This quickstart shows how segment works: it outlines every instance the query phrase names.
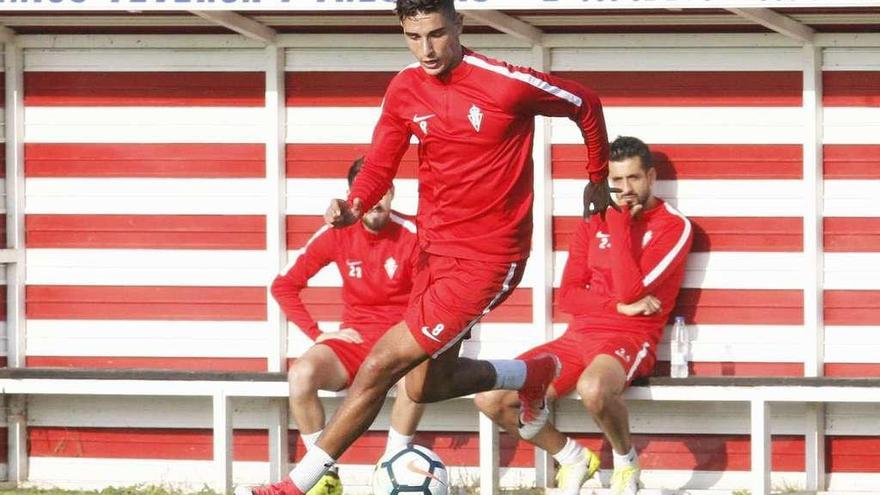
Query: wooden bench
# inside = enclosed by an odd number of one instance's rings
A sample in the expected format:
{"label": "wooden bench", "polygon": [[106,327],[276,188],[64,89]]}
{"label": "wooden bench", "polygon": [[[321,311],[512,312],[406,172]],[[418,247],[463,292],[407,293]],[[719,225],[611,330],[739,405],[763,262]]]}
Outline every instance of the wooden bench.
{"label": "wooden bench", "polygon": [[[237,397],[288,398],[286,373],[214,372],[195,372],[154,370],[19,368],[0,369],[0,391],[9,399],[9,479],[17,484],[27,479],[27,420],[23,411],[24,397],[28,395],[69,395],[185,397],[204,397],[212,400],[214,469],[210,486],[221,493],[230,493],[232,489],[232,435],[233,429],[231,399]],[[276,481],[287,474],[288,445],[287,440],[288,417],[286,400],[278,400],[269,427],[269,479]]]}
{"label": "wooden bench", "polygon": [[[769,422],[771,404],[787,402],[807,403],[810,407],[805,418],[806,425],[805,459],[807,490],[818,491],[824,490],[825,465],[824,446],[824,408],[819,406],[828,403],[880,403],[880,379],[872,378],[793,377],[693,377],[684,378],[652,377],[636,381],[625,394],[627,401],[742,402],[750,404],[751,470],[751,495],[765,495],[770,493],[770,446],[771,428]],[[488,419],[480,417],[481,484],[497,487],[498,431]],[[536,477],[540,485],[548,487],[553,476],[553,465],[551,457],[538,449],[536,453]],[[573,393],[560,400],[579,400],[579,396]]]}
{"label": "wooden bench", "polygon": [[[27,479],[27,419],[24,413],[24,400],[27,395],[186,396],[210,398],[213,408],[213,430],[214,474],[211,485],[215,490],[229,492],[232,487],[232,416],[231,399],[238,397],[287,399],[288,391],[285,373],[212,372],[100,369],[0,368],[0,391],[9,399],[9,472],[11,481],[20,482]],[[703,401],[744,402],[750,404],[752,495],[768,494],[770,490],[770,427],[768,423],[771,403],[796,402],[817,405],[836,402],[865,403],[880,403],[880,379],[820,378],[800,378],[692,377],[684,379],[656,377],[635,383],[625,394],[628,401]],[[821,490],[824,476],[824,408],[815,407],[807,416],[806,460],[808,489]],[[288,417],[286,400],[277,400],[273,407],[269,430],[269,479],[275,481],[287,474],[288,447],[287,442]],[[499,446],[497,428],[481,414],[479,421],[481,489],[494,494],[498,488]],[[538,481],[551,479],[549,456],[544,455],[536,465]],[[323,393],[323,397],[338,397],[343,394]],[[577,395],[569,395],[561,400],[578,400]]]}

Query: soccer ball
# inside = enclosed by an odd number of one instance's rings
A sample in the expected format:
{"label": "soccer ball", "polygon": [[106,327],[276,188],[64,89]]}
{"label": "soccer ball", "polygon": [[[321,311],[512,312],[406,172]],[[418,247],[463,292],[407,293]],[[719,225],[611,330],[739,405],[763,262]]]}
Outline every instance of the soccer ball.
{"label": "soccer ball", "polygon": [[448,489],[448,474],[444,464],[437,454],[425,447],[418,445],[411,444],[406,447],[383,457],[378,463],[374,472],[372,481],[373,493],[377,495],[419,494],[430,495],[447,495]]}

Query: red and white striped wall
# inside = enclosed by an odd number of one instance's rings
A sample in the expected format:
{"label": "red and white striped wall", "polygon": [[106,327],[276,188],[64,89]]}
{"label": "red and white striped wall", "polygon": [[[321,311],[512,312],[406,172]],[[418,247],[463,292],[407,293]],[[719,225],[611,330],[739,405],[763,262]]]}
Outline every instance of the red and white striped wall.
{"label": "red and white striped wall", "polygon": [[27,366],[120,367],[238,370],[265,370],[268,341],[266,286],[266,218],[268,201],[262,115],[265,95],[265,67],[262,49],[194,49],[169,54],[168,50],[83,50],[27,49],[24,75],[27,262]]}
{"label": "red and white striped wall", "polygon": [[[310,343],[290,324],[287,349],[280,349],[265,288],[279,267],[274,252],[285,251],[289,260],[320,225],[327,199],[345,194],[347,167],[366,150],[388,79],[412,60],[396,36],[335,37],[332,47],[320,36],[289,37],[284,55],[284,179],[273,176],[267,88],[274,73],[265,50],[226,36],[175,40],[71,37],[53,41],[35,35],[24,45],[26,235],[26,366],[268,370],[278,352],[294,360]],[[697,34],[647,43],[612,37],[594,45],[573,39],[552,49],[546,68],[594,87],[603,98],[610,135],[638,135],[654,148],[661,177],[656,192],[693,219],[696,236],[676,314],[685,315],[693,332],[693,375],[803,376],[809,321],[805,321],[805,203],[802,51],[785,42],[745,34],[722,43]],[[878,285],[880,150],[880,48],[840,44],[824,50],[824,228],[825,374],[841,376],[880,376]],[[161,482],[198,488],[210,476],[210,408],[199,399],[32,398],[28,403],[31,483],[43,486],[91,487]],[[711,404],[633,403],[632,426],[650,487],[733,490],[748,486],[748,413],[744,407]],[[557,285],[580,208],[584,149],[573,123],[554,119],[535,149],[549,148],[552,202],[545,207],[553,228],[535,233],[534,246],[548,245],[554,273],[541,274],[543,249],[537,248],[524,281],[505,304],[487,318],[463,349],[468,356],[509,357],[546,339],[537,296]],[[831,490],[880,490],[880,430],[877,406],[833,405],[826,410],[826,450]],[[478,463],[475,409],[458,403],[431,405],[418,440],[436,449],[466,484]],[[236,402],[235,477],[240,482],[262,482],[267,460],[267,404],[263,401]],[[800,404],[774,408],[774,483],[803,484],[804,410]],[[317,275],[304,296],[324,329],[335,328],[341,314],[340,275],[332,266]],[[366,481],[384,441],[385,413],[376,428],[343,458],[343,475],[352,489]],[[533,483],[533,450],[524,444],[502,443],[503,485]],[[502,37],[474,36],[466,43],[482,52],[524,65],[536,63],[531,49]],[[571,401],[557,413],[560,426],[608,456],[591,420]],[[396,209],[414,214],[417,202],[414,144],[396,178]],[[550,326],[556,334],[564,329],[566,317],[554,310]],[[292,460],[303,454],[295,429],[290,436]],[[668,349],[661,345],[658,373],[667,373]],[[278,218],[285,235],[277,243],[270,240]]]}
{"label": "red and white striped wall", "polygon": [[841,48],[825,49],[823,72],[824,136],[824,223],[825,374],[842,376],[880,376],[880,342],[876,337],[880,328],[880,312],[877,307],[880,296],[880,209],[873,199],[880,191],[880,97],[877,90],[880,79],[880,53],[877,49],[849,50]]}

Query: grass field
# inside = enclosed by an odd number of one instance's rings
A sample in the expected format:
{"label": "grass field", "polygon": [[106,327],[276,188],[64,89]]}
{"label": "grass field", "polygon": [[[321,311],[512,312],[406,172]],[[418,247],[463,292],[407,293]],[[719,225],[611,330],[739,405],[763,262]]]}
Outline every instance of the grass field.
{"label": "grass field", "polygon": [[62,489],[6,489],[0,490],[0,495],[218,495],[213,490],[206,489],[196,492],[186,492],[153,486],[133,486],[129,487],[113,487],[98,491],[60,490]]}
{"label": "grass field", "polygon": [[[99,491],[95,490],[89,491],[50,489],[0,489],[0,495],[219,495],[214,491],[207,489],[195,492],[187,492],[176,490],[170,490],[166,488],[153,486],[132,486],[130,487],[112,487]],[[531,495],[544,494],[543,490],[533,489],[518,489],[516,490],[502,490],[503,495]],[[477,490],[452,487],[449,495],[465,495],[478,494]]]}

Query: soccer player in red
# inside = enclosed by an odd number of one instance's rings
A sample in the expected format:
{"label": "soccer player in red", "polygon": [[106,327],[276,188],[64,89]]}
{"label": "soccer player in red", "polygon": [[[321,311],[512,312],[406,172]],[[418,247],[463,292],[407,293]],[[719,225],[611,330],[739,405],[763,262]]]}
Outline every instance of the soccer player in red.
{"label": "soccer player in red", "polygon": [[532,149],[535,115],[567,117],[580,128],[588,151],[586,173],[590,180],[584,198],[602,213],[612,203],[606,179],[608,144],[601,104],[595,93],[574,82],[527,68],[514,66],[475,53],[460,45],[462,18],[455,10],[453,0],[397,0],[396,9],[407,45],[417,62],[396,75],[387,88],[381,113],[363,169],[352,186],[347,200],[333,199],[324,219],[336,228],[351,225],[381,197],[387,189],[413,136],[419,141],[419,241],[421,253],[412,295],[404,319],[380,339],[358,372],[346,398],[312,449],[291,473],[291,479],[253,491],[257,494],[296,494],[308,490],[373,421],[389,388],[407,372],[406,391],[416,402],[432,402],[493,389],[518,390],[524,423],[532,422],[559,365],[551,354],[524,360],[483,361],[458,357],[462,337],[490,310],[503,302],[520,281],[530,249],[533,192]]}
{"label": "soccer player in red", "polygon": [[[560,308],[574,317],[566,331],[560,338],[523,353],[522,358],[549,352],[561,360],[562,370],[551,386],[547,396],[554,397],[564,396],[576,388],[585,406],[612,445],[614,462],[612,493],[616,495],[634,495],[638,489],[640,471],[637,456],[630,442],[628,413],[621,394],[634,378],[649,375],[655,363],[655,353],[684,277],[685,263],[693,237],[689,220],[667,203],[651,194],[656,175],[648,146],[634,137],[619,137],[611,144],[609,178],[612,187],[619,189],[618,198],[623,211],[609,210],[603,220],[598,214],[579,224],[572,240],[560,290]],[[565,494],[578,494],[583,483],[599,468],[599,457],[546,423],[547,407],[538,414],[541,419],[523,427],[517,422],[515,394],[505,391],[479,393],[475,402],[484,413],[513,434],[517,434],[551,453],[561,466],[557,479]]]}
{"label": "soccer player in red", "polygon": [[[318,390],[340,391],[348,387],[373,346],[384,333],[403,318],[413,281],[413,265],[419,252],[415,223],[390,209],[393,195],[393,187],[382,198],[356,225],[346,229],[334,229],[324,225],[308,242],[289,270],[277,277],[272,285],[272,293],[288,318],[316,343],[289,368],[290,410],[308,451],[313,447],[324,426],[325,418],[324,409],[318,397]],[[334,262],[343,278],[342,297],[344,304],[340,330],[322,332],[306,308],[300,296],[308,281],[325,266]],[[386,452],[394,451],[410,443],[425,406],[414,403],[400,387],[392,412]],[[320,493],[343,493],[337,472],[330,470],[315,488],[320,488]],[[357,159],[348,171],[349,186],[361,170],[363,159]]]}

